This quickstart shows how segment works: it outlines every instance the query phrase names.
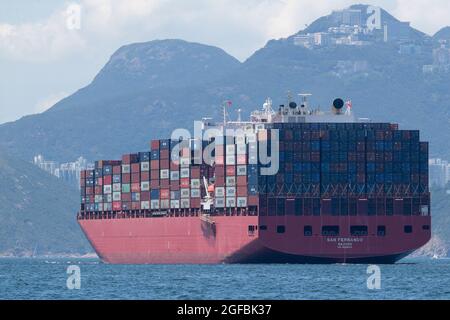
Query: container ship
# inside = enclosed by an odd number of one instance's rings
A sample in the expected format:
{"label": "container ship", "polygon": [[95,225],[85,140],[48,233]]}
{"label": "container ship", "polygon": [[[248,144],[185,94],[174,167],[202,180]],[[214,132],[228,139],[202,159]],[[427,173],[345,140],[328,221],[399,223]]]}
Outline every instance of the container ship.
{"label": "container ship", "polygon": [[115,264],[204,264],[227,263],[394,263],[428,242],[431,232],[430,199],[428,184],[428,143],[420,141],[419,130],[399,130],[398,124],[373,122],[368,119],[355,118],[350,101],[345,102],[339,98],[330,103],[330,110],[311,109],[308,104],[309,94],[301,94],[296,103],[291,97],[275,111],[269,98],[262,109],[252,112],[249,121],[229,121],[224,105],[224,119],[217,124],[207,117],[195,124],[198,132],[192,136],[181,130],[175,131],[169,139],[151,140],[148,151],[123,155],[121,160],[96,160],[95,169],[81,172],[81,205],[77,220],[87,238],[103,262]]}

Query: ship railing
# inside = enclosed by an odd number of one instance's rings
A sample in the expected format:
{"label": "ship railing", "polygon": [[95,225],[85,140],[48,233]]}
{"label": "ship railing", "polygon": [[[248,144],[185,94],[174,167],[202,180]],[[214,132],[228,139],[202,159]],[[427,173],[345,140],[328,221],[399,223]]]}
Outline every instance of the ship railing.
{"label": "ship railing", "polygon": [[[197,217],[201,215],[203,211],[201,209],[188,208],[184,209],[149,209],[137,210],[99,211],[81,211],[77,213],[77,219],[80,220],[115,219],[126,219],[145,218],[168,217]],[[209,212],[210,216],[254,216],[258,215],[257,210],[248,210],[245,208],[224,208],[225,210],[214,209]]]}

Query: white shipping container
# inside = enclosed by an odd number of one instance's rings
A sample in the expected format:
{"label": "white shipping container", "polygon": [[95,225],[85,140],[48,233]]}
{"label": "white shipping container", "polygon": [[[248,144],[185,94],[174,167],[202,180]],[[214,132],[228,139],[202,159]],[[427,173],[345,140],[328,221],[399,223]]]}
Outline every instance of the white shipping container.
{"label": "white shipping container", "polygon": [[112,211],[112,203],[104,203],[103,206],[103,210],[106,211]]}
{"label": "white shipping container", "polygon": [[170,174],[170,179],[174,181],[179,180],[180,176],[179,171],[171,171]]}
{"label": "white shipping container", "polygon": [[98,203],[103,202],[103,196],[101,195],[95,195],[95,200],[94,198],[95,203]]}
{"label": "white shipping container", "polygon": [[236,207],[236,198],[232,197],[230,198],[226,198],[226,207]]}
{"label": "white shipping container", "polygon": [[246,176],[247,174],[247,166],[245,165],[237,165],[236,170],[237,175],[240,176]]}
{"label": "white shipping container", "polygon": [[141,191],[149,191],[150,189],[150,183],[147,181],[143,181],[145,182],[141,182]]}
{"label": "white shipping container", "polygon": [[112,186],[110,185],[104,185],[103,188],[103,193],[106,194],[111,194],[112,192]]}
{"label": "white shipping container", "polygon": [[237,150],[237,154],[240,155],[245,155],[247,152],[247,148],[245,144],[239,144],[236,146]]}
{"label": "white shipping container", "polygon": [[150,209],[150,201],[141,201],[141,208],[142,210],[146,210]]}
{"label": "white shipping container", "polygon": [[121,192],[113,192],[113,196],[112,197],[113,201],[121,201]]}
{"label": "white shipping container", "polygon": [[226,156],[226,164],[228,165],[232,165],[236,164],[236,156],[234,155],[230,156]]}
{"label": "white shipping container", "polygon": [[141,171],[146,172],[150,170],[150,163],[148,162],[141,162]]}
{"label": "white shipping container", "polygon": [[234,187],[227,187],[226,190],[226,196],[229,197],[235,197],[236,195],[236,188]]}
{"label": "white shipping container", "polygon": [[183,188],[181,189],[180,190],[181,198],[189,198],[190,196],[190,189],[188,188]]}
{"label": "white shipping container", "polygon": [[240,134],[236,135],[235,139],[236,145],[243,145],[241,144],[245,145],[245,134]]}
{"label": "white shipping container", "polygon": [[159,200],[151,200],[150,206],[151,204],[151,209],[159,209],[160,205]]}
{"label": "white shipping container", "polygon": [[126,164],[122,165],[122,173],[130,173],[131,169],[129,164]]}
{"label": "white shipping container", "polygon": [[200,196],[200,189],[191,189],[191,198],[199,198]]}
{"label": "white shipping container", "polygon": [[181,157],[180,160],[180,165],[184,166],[189,165],[190,165],[190,161],[191,162],[189,157]]}
{"label": "white shipping container", "polygon": [[191,188],[197,189],[200,188],[200,179],[191,179]]}
{"label": "white shipping container", "polygon": [[162,200],[160,200],[160,208],[163,209],[169,209],[170,204],[170,200],[166,199]]}
{"label": "white shipping container", "polygon": [[107,194],[106,197],[105,202],[111,203],[112,201],[112,194]]}
{"label": "white shipping container", "polygon": [[180,178],[189,178],[190,174],[190,169],[188,168],[181,168],[180,171]]}
{"label": "white shipping container", "polygon": [[98,205],[98,209],[99,211],[103,211],[104,207],[103,203],[99,203]]}
{"label": "white shipping container", "polygon": [[215,207],[218,208],[224,208],[225,206],[225,199],[223,198],[215,198]]}
{"label": "white shipping container", "polygon": [[247,133],[246,137],[247,139],[247,143],[256,142],[256,134],[254,133]]}
{"label": "white shipping container", "polygon": [[237,206],[240,207],[247,207],[247,197],[237,197]]}
{"label": "white shipping container", "polygon": [[235,186],[236,184],[236,177],[232,176],[228,176],[230,177],[226,177],[226,186]]}
{"label": "white shipping container", "polygon": [[160,172],[160,179],[168,179],[169,177],[169,169],[161,169]]}
{"label": "white shipping container", "polygon": [[226,154],[229,155],[234,155],[236,150],[234,143],[233,145],[227,145],[226,148]]}
{"label": "white shipping container", "polygon": [[180,201],[178,200],[171,200],[170,205],[171,208],[176,209],[180,208]]}
{"label": "white shipping container", "polygon": [[215,197],[224,197],[225,195],[225,188],[223,187],[215,187]]}
{"label": "white shipping container", "polygon": [[113,192],[120,192],[121,190],[121,183],[114,183],[113,186]]}
{"label": "white shipping container", "polygon": [[190,208],[190,200],[188,199],[181,199],[180,206],[182,208]]}

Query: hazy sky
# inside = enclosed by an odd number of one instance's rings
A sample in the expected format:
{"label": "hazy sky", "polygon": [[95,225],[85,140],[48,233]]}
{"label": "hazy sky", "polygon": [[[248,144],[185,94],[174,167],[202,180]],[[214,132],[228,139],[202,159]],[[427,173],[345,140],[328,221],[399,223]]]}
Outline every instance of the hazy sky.
{"label": "hazy sky", "polygon": [[[72,1],[50,0],[0,0],[0,123],[15,120],[25,115],[44,111],[57,101],[89,83],[115,50],[125,44],[156,39],[177,38],[218,46],[242,61],[264,45],[269,39],[286,37],[297,32],[318,17],[329,14],[333,9],[341,9],[359,1],[335,0],[82,0]],[[450,24],[450,0],[374,0],[366,3],[381,6],[402,21],[411,21],[412,26],[431,35],[442,27]],[[79,28],[76,19],[72,19],[76,11],[74,5],[81,7]]]}

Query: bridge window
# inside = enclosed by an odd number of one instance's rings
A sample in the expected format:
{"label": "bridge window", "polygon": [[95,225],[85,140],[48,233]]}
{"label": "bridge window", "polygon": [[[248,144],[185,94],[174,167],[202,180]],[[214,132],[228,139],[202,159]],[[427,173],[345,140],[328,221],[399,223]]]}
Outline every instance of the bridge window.
{"label": "bridge window", "polygon": [[339,226],[322,226],[322,236],[338,236],[339,234]]}
{"label": "bridge window", "polygon": [[413,229],[411,225],[405,225],[404,228],[404,233],[412,233]]}
{"label": "bridge window", "polygon": [[430,230],[430,226],[428,225],[423,225],[422,228],[424,230]]}
{"label": "bridge window", "polygon": [[312,236],[312,226],[304,226],[304,236]]}
{"label": "bridge window", "polygon": [[277,233],[285,233],[285,226],[283,225],[278,225],[277,228]]}
{"label": "bridge window", "polygon": [[377,229],[377,235],[380,236],[385,236],[386,234],[386,227],[384,226],[378,226]]}
{"label": "bridge window", "polygon": [[261,231],[266,231],[267,230],[267,226],[265,225],[260,225],[259,228]]}
{"label": "bridge window", "polygon": [[351,226],[350,228],[350,232],[351,236],[367,236],[368,234],[368,227],[366,226]]}

